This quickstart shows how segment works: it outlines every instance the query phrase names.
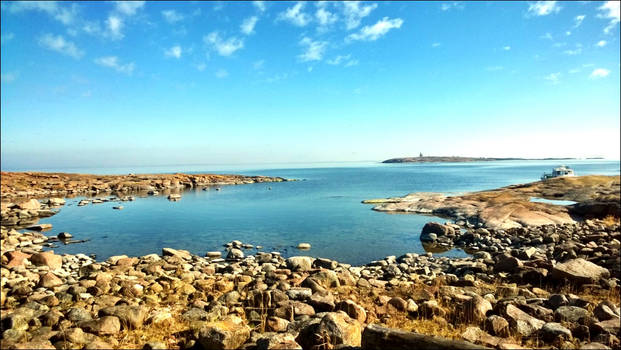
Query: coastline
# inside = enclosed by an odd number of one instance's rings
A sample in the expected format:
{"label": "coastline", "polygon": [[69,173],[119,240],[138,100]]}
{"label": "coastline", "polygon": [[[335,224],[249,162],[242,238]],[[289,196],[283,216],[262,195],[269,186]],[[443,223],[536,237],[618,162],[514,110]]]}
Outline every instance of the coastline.
{"label": "coastline", "polygon": [[[312,349],[326,345],[366,349],[379,349],[390,337],[391,347],[492,348],[610,346],[619,346],[621,236],[619,218],[609,218],[501,229],[465,220],[463,225],[428,223],[421,234],[421,242],[443,249],[456,245],[472,254],[465,258],[435,257],[432,253],[391,256],[359,266],[302,254],[284,259],[279,252],[261,252],[246,256],[242,241],[227,242],[228,254],[205,252],[205,258],[177,248],[164,248],[161,254],[131,257],[122,254],[99,262],[85,255],[42,252],[45,245],[55,240],[38,232],[18,232],[5,226],[1,228],[2,262],[2,348],[242,348],[247,349],[292,348]],[[589,201],[619,194],[601,183],[618,184],[618,175],[611,181],[585,181],[597,190],[585,191],[582,182],[573,188],[565,183],[548,182],[549,186],[517,185],[462,196],[478,196],[480,203],[495,202],[491,194],[514,194],[503,198],[527,198],[534,194],[544,197],[564,189],[563,197]],[[162,177],[135,176],[157,188],[174,188],[203,182],[165,182],[170,177],[194,176],[209,181],[226,179],[231,184],[256,179],[252,177],[171,174]],[[43,211],[63,205],[60,198],[44,202],[20,197],[19,211]],[[85,181],[69,188],[93,191],[91,177],[80,175]],[[256,177],[257,182],[265,181],[276,178]],[[396,197],[393,204],[400,204],[404,199]],[[127,176],[116,177],[121,185]]]}

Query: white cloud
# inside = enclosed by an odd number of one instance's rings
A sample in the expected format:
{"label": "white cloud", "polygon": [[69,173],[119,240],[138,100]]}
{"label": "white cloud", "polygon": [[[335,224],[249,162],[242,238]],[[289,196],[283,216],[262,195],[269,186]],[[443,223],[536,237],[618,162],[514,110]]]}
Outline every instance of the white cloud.
{"label": "white cloud", "polygon": [[107,18],[106,23],[107,32],[107,36],[111,37],[114,40],[119,39],[123,39],[124,35],[122,32],[123,25],[123,21],[120,17],[113,15],[112,15]]}
{"label": "white cloud", "polygon": [[181,21],[185,18],[184,17],[183,15],[174,10],[165,10],[161,11],[161,13],[164,18],[168,23],[173,24],[177,22]]}
{"label": "white cloud", "polygon": [[[76,4],[73,4],[65,6],[61,6],[55,1],[14,1],[6,4],[7,8],[10,13],[17,13],[25,11],[40,11],[45,13],[65,25],[70,25],[75,21],[77,14],[77,8]],[[3,1],[3,10],[5,5]]]}
{"label": "white cloud", "polygon": [[308,37],[304,37],[299,43],[301,45],[307,47],[304,53],[297,56],[302,62],[315,61],[320,61],[322,58],[328,43],[324,41],[314,41]]}
{"label": "white cloud", "polygon": [[204,42],[209,45],[215,50],[222,56],[230,56],[236,51],[244,47],[244,43],[242,39],[239,39],[235,37],[231,37],[227,39],[221,38],[218,32],[212,32],[203,38]]}
{"label": "white cloud", "polygon": [[620,1],[607,1],[601,6],[597,9],[601,12],[597,17],[604,18],[609,18],[611,19],[608,25],[604,29],[604,33],[610,34],[613,28],[615,28],[616,24],[620,22]]}
{"label": "white cloud", "polygon": [[253,33],[254,32],[254,28],[258,20],[258,16],[252,16],[250,17],[245,19],[241,25],[240,26],[241,31],[245,34],[248,35]]}
{"label": "white cloud", "polygon": [[104,56],[106,57],[101,57],[94,60],[95,63],[101,66],[111,68],[118,72],[127,74],[131,75],[135,67],[134,63],[121,64],[116,56]]}
{"label": "white cloud", "polygon": [[606,46],[607,42],[606,40],[601,40],[595,44],[597,45],[595,46],[602,47]]}
{"label": "white cloud", "polygon": [[553,84],[558,84],[560,80],[561,74],[562,73],[558,72],[556,73],[552,73],[544,77],[544,79],[549,81]]}
{"label": "white cloud", "polygon": [[311,21],[311,16],[303,12],[302,9],[305,7],[306,3],[302,2],[297,2],[296,4],[282,12],[278,15],[277,19],[287,21],[297,26],[302,27],[307,25]]}
{"label": "white cloud", "polygon": [[574,18],[574,28],[575,28],[579,27],[582,23],[586,16],[587,15],[579,15]]}
{"label": "white cloud", "polygon": [[227,77],[229,75],[228,71],[227,71],[223,69],[219,69],[215,74],[216,77],[221,79]]}
{"label": "white cloud", "polygon": [[610,71],[610,70],[602,68],[598,68],[594,70],[593,70],[589,77],[592,79],[596,79],[605,77],[609,75]]}
{"label": "white cloud", "polygon": [[569,36],[573,33],[571,31],[567,31],[565,32],[566,36]]}
{"label": "white cloud", "polygon": [[263,60],[260,60],[253,62],[253,68],[256,70],[261,70],[263,68],[265,61]]}
{"label": "white cloud", "polygon": [[14,33],[10,32],[8,32],[8,33],[0,35],[0,43],[4,44],[8,42],[14,38],[15,37]]}
{"label": "white cloud", "polygon": [[529,3],[528,14],[536,16],[543,16],[559,12],[561,8],[556,1],[538,1],[530,4]]}
{"label": "white cloud", "polygon": [[454,8],[457,9],[462,9],[465,7],[464,6],[463,2],[459,1],[453,1],[451,2],[446,2],[441,4],[440,9],[443,11],[448,11]]}
{"label": "white cloud", "polygon": [[548,32],[543,35],[539,37],[542,39],[553,40],[553,39],[552,35]]}
{"label": "white cloud", "polygon": [[0,74],[0,78],[1,82],[8,83],[10,83],[16,80],[18,74],[13,72],[7,72],[9,73],[4,73]]}
{"label": "white cloud", "polygon": [[253,5],[261,12],[264,12],[266,9],[265,1],[253,1]]}
{"label": "white cloud", "polygon": [[340,65],[342,62],[344,67],[349,67],[357,65],[359,61],[355,59],[351,59],[351,55],[350,54],[346,55],[339,55],[334,58],[330,60],[328,60],[325,62],[331,65]]}
{"label": "white cloud", "polygon": [[72,42],[65,40],[63,36],[59,35],[56,36],[48,33],[44,35],[39,38],[39,44],[44,47],[49,49],[74,58],[78,59],[83,56],[84,52],[81,50]]}
{"label": "white cloud", "polygon": [[434,48],[440,47],[441,45],[441,43],[437,42],[433,42],[431,46]]}
{"label": "white cloud", "polygon": [[357,40],[374,41],[388,33],[391,29],[396,28],[400,28],[403,23],[403,20],[399,18],[391,19],[385,17],[379,21],[375,24],[371,26],[366,26],[361,29],[358,33],[353,33],[348,36],[348,40]]}
{"label": "white cloud", "polygon": [[361,6],[361,2],[357,1],[342,1],[343,13],[345,20],[346,29],[349,30],[353,29],[359,26],[363,18],[368,16],[373,10],[377,8],[377,4],[375,3],[370,4]]}
{"label": "white cloud", "polygon": [[135,15],[137,11],[143,7],[144,7],[145,3],[145,1],[117,1],[115,2],[116,6],[116,10],[122,14],[129,16],[131,16]]}
{"label": "white cloud", "polygon": [[165,51],[165,56],[169,57],[173,57],[178,59],[181,58],[182,54],[182,50],[181,46],[177,45],[175,45]]}
{"label": "white cloud", "polygon": [[321,27],[326,27],[331,25],[337,21],[338,19],[338,15],[327,10],[323,6],[318,8],[315,14],[315,16]]}
{"label": "white cloud", "polygon": [[581,48],[577,48],[573,50],[567,50],[563,51],[564,54],[569,55],[578,55],[582,53],[582,49]]}
{"label": "white cloud", "polygon": [[504,45],[503,50],[507,51],[511,50],[511,46],[505,46]]}

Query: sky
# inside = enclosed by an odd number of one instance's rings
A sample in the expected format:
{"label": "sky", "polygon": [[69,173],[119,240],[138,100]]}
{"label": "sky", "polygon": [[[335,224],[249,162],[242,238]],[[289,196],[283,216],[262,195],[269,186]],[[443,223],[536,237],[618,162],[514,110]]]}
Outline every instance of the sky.
{"label": "sky", "polygon": [[61,167],[91,167],[353,161],[379,161],[390,158],[415,155],[505,157],[603,157],[618,160],[620,149],[619,2],[273,2],[1,2],[1,166],[3,170]]}

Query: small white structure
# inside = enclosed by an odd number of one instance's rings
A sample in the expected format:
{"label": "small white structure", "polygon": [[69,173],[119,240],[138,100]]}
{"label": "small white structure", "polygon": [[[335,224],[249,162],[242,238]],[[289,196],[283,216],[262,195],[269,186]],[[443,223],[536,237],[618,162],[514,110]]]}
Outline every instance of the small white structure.
{"label": "small white structure", "polygon": [[575,176],[574,170],[564,165],[561,166],[556,168],[554,168],[552,173],[544,173],[541,178],[542,181],[545,180],[552,178],[570,176]]}

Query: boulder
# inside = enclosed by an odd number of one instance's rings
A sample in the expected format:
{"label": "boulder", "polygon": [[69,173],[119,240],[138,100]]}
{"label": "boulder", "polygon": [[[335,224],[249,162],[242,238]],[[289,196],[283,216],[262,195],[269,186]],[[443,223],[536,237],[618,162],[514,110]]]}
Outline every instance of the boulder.
{"label": "boulder", "polygon": [[578,322],[581,318],[589,316],[588,310],[579,307],[573,306],[561,306],[555,310],[554,315],[554,319],[558,322],[564,321],[567,322]]}
{"label": "boulder", "polygon": [[494,271],[499,272],[515,272],[520,269],[523,265],[522,261],[512,256],[500,255],[498,260],[494,266]]}
{"label": "boulder", "polygon": [[244,258],[244,254],[242,250],[235,248],[231,248],[233,249],[230,249],[226,257],[227,260],[239,260]]}
{"label": "boulder", "polygon": [[335,307],[335,311],[336,310],[344,311],[347,315],[356,320],[362,323],[366,322],[367,315],[365,309],[361,306],[358,305],[354,302],[350,300],[340,301]]}
{"label": "boulder", "polygon": [[162,255],[165,256],[173,256],[186,260],[190,260],[191,258],[191,254],[189,251],[185,250],[179,250],[171,248],[163,248],[162,251]]}
{"label": "boulder", "polygon": [[534,333],[542,328],[545,322],[529,315],[515,306],[511,304],[506,306],[506,315],[511,327],[516,332],[523,337],[527,337]]}
{"label": "boulder", "polygon": [[552,270],[551,275],[554,278],[559,280],[566,279],[573,283],[580,284],[592,283],[596,282],[601,278],[607,278],[611,275],[607,269],[599,266],[591,262],[581,258],[577,258],[561,263],[555,265]]}
{"label": "boulder", "polygon": [[361,345],[361,326],[359,322],[351,318],[345,312],[330,312],[325,314],[319,322],[312,322],[301,330],[296,339],[297,343],[301,345],[303,349],[313,349],[323,346],[320,344],[331,344],[327,346],[351,346],[356,347]]}
{"label": "boulder", "polygon": [[100,310],[99,313],[102,316],[114,316],[118,317],[124,329],[138,329],[142,326],[147,315],[147,310],[141,306],[119,305],[117,306],[107,307]]}
{"label": "boulder", "polygon": [[99,335],[111,335],[116,334],[120,332],[121,325],[120,321],[117,317],[111,316],[105,316],[98,319],[84,322],[80,324],[80,327],[90,333],[93,333]]}
{"label": "boulder", "polygon": [[460,349],[467,350],[477,350],[490,349],[483,346],[474,344],[470,342],[458,340],[454,340],[436,336],[422,334],[383,327],[375,324],[369,324],[363,331],[361,344],[363,350],[376,350],[391,349],[398,350],[421,349],[450,350],[456,350]]}
{"label": "boulder", "polygon": [[256,350],[281,349],[301,349],[303,348],[295,341],[295,337],[291,334],[287,333],[283,333],[279,334],[275,334],[261,337],[256,342]]}
{"label": "boulder", "polygon": [[50,272],[48,272],[39,279],[39,286],[46,288],[51,288],[62,285],[63,283],[62,279],[61,279],[54,274]]}
{"label": "boulder", "polygon": [[486,319],[485,324],[485,329],[493,335],[506,338],[509,337],[509,325],[508,321],[504,318],[500,316],[496,315],[491,315]]}
{"label": "boulder", "polygon": [[39,201],[35,199],[31,199],[17,204],[18,208],[24,210],[36,210],[40,209],[41,205]]}
{"label": "boulder", "polygon": [[543,326],[539,332],[544,340],[548,342],[552,342],[560,340],[568,340],[572,338],[571,331],[563,326],[559,323],[552,322],[548,322]]}
{"label": "boulder", "polygon": [[62,256],[54,254],[51,250],[47,252],[38,253],[32,255],[29,260],[34,264],[38,266],[48,266],[52,270],[58,269],[62,267]]}
{"label": "boulder", "polygon": [[312,269],[312,265],[314,260],[314,258],[306,256],[295,256],[286,259],[287,268],[293,271],[297,271],[302,272],[307,271]]}
{"label": "boulder", "polygon": [[65,204],[65,200],[62,198],[49,198],[47,202],[48,205],[53,206],[60,206]]}
{"label": "boulder", "polygon": [[487,314],[492,308],[491,303],[487,300],[477,295],[464,303],[464,312],[463,314],[468,322],[472,322],[477,323],[483,322],[487,318]]}
{"label": "boulder", "polygon": [[250,331],[249,327],[245,325],[242,319],[236,316],[229,316],[221,321],[207,323],[199,330],[197,342],[206,349],[237,349],[249,339],[250,335]]}
{"label": "boulder", "polygon": [[13,251],[6,253],[6,255],[5,255],[8,259],[7,268],[19,266],[24,266],[25,261],[23,260],[31,258],[31,254],[27,254],[20,251]]}

